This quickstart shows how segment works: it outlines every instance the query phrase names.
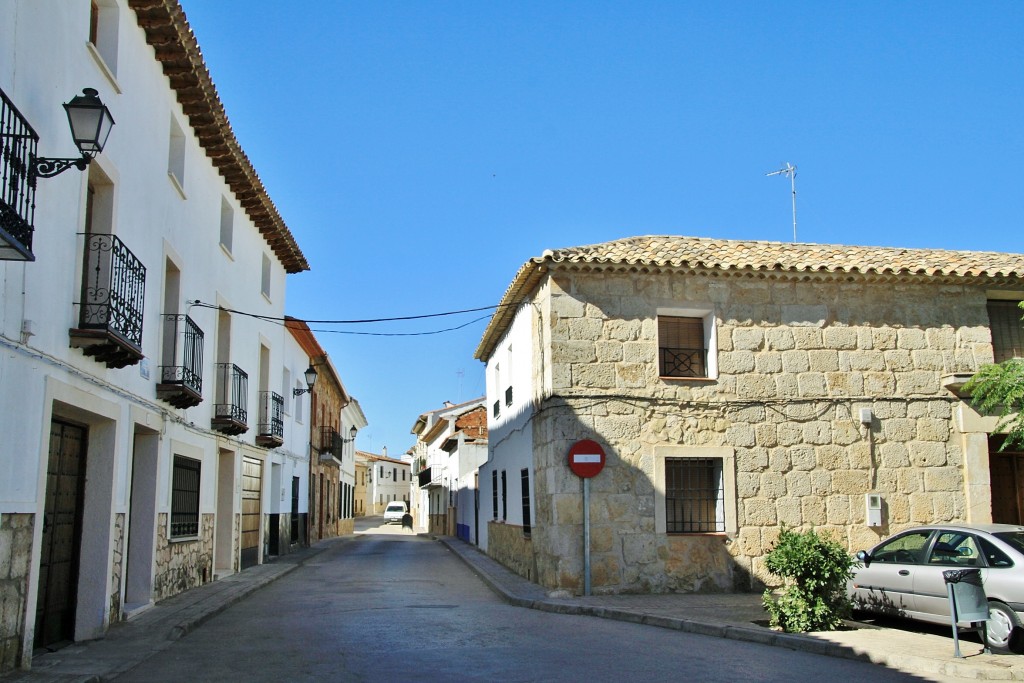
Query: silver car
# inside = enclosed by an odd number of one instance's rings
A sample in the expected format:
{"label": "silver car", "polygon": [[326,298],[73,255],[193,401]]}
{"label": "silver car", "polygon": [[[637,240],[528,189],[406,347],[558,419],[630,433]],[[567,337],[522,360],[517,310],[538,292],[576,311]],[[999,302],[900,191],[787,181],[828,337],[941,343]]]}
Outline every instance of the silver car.
{"label": "silver car", "polygon": [[990,647],[999,651],[1017,651],[1024,634],[1020,629],[1024,613],[1024,526],[1000,524],[950,524],[917,527],[903,531],[868,550],[856,553],[862,564],[847,587],[855,609],[949,625],[951,617],[944,571],[952,569],[980,568],[983,589],[988,600],[987,640]]}

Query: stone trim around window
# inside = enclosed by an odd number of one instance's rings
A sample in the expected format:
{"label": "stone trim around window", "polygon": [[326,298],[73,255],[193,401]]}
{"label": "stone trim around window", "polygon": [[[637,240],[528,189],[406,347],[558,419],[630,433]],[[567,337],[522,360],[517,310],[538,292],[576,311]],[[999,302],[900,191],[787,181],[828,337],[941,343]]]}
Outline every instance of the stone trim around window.
{"label": "stone trim around window", "polygon": [[717,458],[722,460],[723,484],[724,492],[725,534],[732,535],[738,533],[737,513],[735,448],[727,447],[704,447],[668,445],[654,446],[653,461],[653,475],[655,503],[655,532],[659,534],[667,534],[665,487],[665,458]]}

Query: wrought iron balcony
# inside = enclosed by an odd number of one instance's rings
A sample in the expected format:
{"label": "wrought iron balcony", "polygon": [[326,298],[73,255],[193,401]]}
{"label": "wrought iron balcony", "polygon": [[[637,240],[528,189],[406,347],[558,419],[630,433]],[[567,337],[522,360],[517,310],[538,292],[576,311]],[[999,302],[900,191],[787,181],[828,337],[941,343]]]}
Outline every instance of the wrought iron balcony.
{"label": "wrought iron balcony", "polygon": [[261,391],[259,395],[259,418],[257,429],[256,444],[268,448],[274,448],[282,445],[284,428],[283,417],[283,409],[284,401],[281,395],[272,391]]}
{"label": "wrought iron balcony", "polygon": [[320,462],[326,464],[335,464],[340,465],[343,457],[343,440],[340,434],[332,427],[321,426],[318,429],[316,442],[314,446],[320,455]]}
{"label": "wrought iron balcony", "polygon": [[245,372],[232,363],[217,363],[216,368],[216,402],[214,406],[214,416],[211,422],[212,429],[231,435],[238,435],[248,430],[247,419],[247,395],[248,377]]}
{"label": "wrought iron balcony", "polygon": [[111,368],[118,368],[136,364],[143,358],[141,346],[146,268],[117,236],[110,234],[89,233],[85,235],[84,262],[79,321],[78,327],[70,330],[70,346],[82,349],[84,353]]}
{"label": "wrought iron balcony", "polygon": [[163,319],[163,363],[160,368],[160,381],[157,385],[157,397],[178,408],[188,408],[202,403],[202,369],[204,334],[191,318],[183,314],[164,314]]}
{"label": "wrought iron balcony", "polygon": [[32,251],[32,241],[34,229],[35,187],[30,180],[31,159],[35,158],[39,136],[2,90],[0,91],[0,260],[35,261]]}

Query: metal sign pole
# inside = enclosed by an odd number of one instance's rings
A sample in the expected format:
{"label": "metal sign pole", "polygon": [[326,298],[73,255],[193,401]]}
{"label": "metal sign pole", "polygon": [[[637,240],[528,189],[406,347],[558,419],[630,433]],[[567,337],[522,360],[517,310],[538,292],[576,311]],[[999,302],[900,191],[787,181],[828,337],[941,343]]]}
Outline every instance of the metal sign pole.
{"label": "metal sign pole", "polygon": [[583,478],[583,485],[584,521],[584,562],[585,576],[584,595],[587,596],[591,595],[591,572],[590,549],[590,478]]}

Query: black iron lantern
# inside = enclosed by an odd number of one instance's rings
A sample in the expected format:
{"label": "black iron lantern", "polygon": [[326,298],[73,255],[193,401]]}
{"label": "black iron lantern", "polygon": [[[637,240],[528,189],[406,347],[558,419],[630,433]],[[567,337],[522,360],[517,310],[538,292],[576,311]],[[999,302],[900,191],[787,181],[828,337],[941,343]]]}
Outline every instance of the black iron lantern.
{"label": "black iron lantern", "polygon": [[91,158],[102,151],[112,128],[114,121],[109,110],[101,101],[96,90],[91,88],[85,88],[82,95],[77,95],[69,102],[63,105],[66,111],[74,142],[84,156]]}
{"label": "black iron lantern", "polygon": [[318,374],[315,368],[311,364],[304,373],[304,378],[308,388],[306,389],[293,389],[293,396],[299,396],[305,393],[311,392],[315,384]]}

